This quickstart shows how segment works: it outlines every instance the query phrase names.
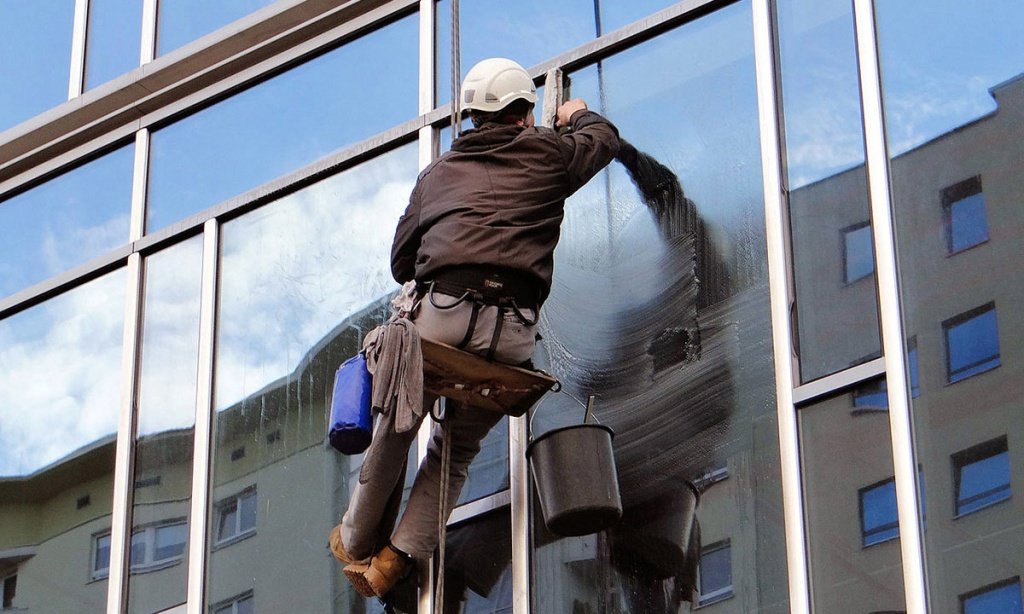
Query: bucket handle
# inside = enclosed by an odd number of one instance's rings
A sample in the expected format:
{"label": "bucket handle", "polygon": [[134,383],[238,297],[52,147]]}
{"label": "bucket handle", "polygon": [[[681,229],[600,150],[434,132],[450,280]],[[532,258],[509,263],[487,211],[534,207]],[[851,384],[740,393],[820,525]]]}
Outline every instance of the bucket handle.
{"label": "bucket handle", "polygon": [[[593,414],[593,405],[597,395],[588,395],[588,401],[585,403],[575,396],[564,389],[560,381],[557,389],[552,389],[552,392],[561,393],[566,395],[575,401],[585,409],[583,424],[589,424],[592,418],[595,423],[600,424],[600,421]],[[535,411],[531,413],[528,425],[528,441],[533,442],[533,430],[532,425],[538,411]]]}

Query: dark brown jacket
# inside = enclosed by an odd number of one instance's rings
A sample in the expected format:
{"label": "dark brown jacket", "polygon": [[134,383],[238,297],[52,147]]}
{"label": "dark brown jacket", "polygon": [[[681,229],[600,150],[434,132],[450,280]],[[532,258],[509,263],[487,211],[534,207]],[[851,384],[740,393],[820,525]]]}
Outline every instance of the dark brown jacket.
{"label": "dark brown jacket", "polygon": [[620,147],[616,128],[602,116],[590,111],[579,111],[571,117],[572,132],[561,136],[549,128],[491,124],[467,132],[453,143],[452,149],[423,170],[412,192],[408,208],[399,221],[392,250],[392,273],[400,284],[410,280],[427,281],[442,268],[455,265],[485,265],[505,267],[531,274],[537,279],[543,300],[550,288],[553,268],[553,252],[559,238],[565,200],[611,161]]}

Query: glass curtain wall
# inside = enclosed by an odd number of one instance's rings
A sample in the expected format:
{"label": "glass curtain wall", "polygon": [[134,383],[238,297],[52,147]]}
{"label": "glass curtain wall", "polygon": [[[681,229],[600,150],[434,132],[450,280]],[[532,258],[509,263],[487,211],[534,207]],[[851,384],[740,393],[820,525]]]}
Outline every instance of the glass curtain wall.
{"label": "glass curtain wall", "polygon": [[[569,200],[556,260],[554,286],[544,311],[539,363],[561,380],[566,392],[580,399],[596,394],[596,420],[612,428],[624,514],[618,526],[593,536],[559,538],[546,530],[539,507],[532,513],[532,611],[670,613],[706,608],[718,612],[786,611],[788,600],[772,364],[755,83],[749,2],[738,2],[570,74],[570,97],[582,97],[616,123],[622,137],[664,164],[662,195],[646,202],[620,164],[615,163]],[[583,420],[583,408],[566,394],[548,396],[534,409],[533,435]],[[695,489],[701,496],[694,515]]]}
{"label": "glass curtain wall", "polygon": [[776,4],[779,47],[779,69],[785,138],[786,182],[788,188],[798,352],[801,383],[811,381],[881,356],[873,253],[865,167],[865,155],[851,2],[844,0],[781,0]]}
{"label": "glass curtain wall", "polygon": [[360,349],[365,334],[390,316],[390,299],[397,287],[390,276],[390,246],[394,228],[404,208],[417,174],[417,147],[412,143],[330,177],[223,225],[220,272],[211,512],[207,545],[209,552],[207,600],[213,605],[251,598],[256,611],[363,612],[380,610],[374,601],[365,601],[352,590],[327,548],[327,535],[342,516],[359,473],[362,456],[342,456],[324,444],[331,391],[336,367]]}
{"label": "glass curtain wall", "polygon": [[129,548],[129,585],[128,612],[142,614],[163,610],[186,601],[186,584],[189,552],[187,547],[192,484],[193,449],[197,384],[201,274],[203,245],[200,235],[146,258],[145,264],[145,298],[143,311],[133,490],[132,533]]}
{"label": "glass curtain wall", "polygon": [[106,612],[113,502],[114,463],[118,418],[123,327],[125,277],[123,268],[0,321],[0,576],[5,578],[4,610],[99,613]]}
{"label": "glass curtain wall", "polygon": [[936,612],[1022,612],[1020,578],[1024,573],[1024,504],[1018,492],[1024,488],[1024,317],[1019,306],[1024,294],[1024,138],[1024,7],[1015,2],[992,2],[982,10],[955,2],[899,2],[875,1],[886,125],[906,333],[921,373],[912,403],[917,460],[926,497],[919,503],[927,520],[924,540],[931,607]]}

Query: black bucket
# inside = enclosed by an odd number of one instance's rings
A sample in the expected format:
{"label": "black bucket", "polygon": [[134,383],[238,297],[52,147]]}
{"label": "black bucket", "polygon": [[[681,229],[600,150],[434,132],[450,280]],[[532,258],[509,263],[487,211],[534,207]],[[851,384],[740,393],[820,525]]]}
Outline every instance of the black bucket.
{"label": "black bucket", "polygon": [[576,536],[595,533],[616,524],[622,516],[622,507],[612,446],[613,430],[606,426],[597,424],[581,424],[551,430],[530,442],[526,452],[531,468],[546,526],[553,533],[560,536]]}

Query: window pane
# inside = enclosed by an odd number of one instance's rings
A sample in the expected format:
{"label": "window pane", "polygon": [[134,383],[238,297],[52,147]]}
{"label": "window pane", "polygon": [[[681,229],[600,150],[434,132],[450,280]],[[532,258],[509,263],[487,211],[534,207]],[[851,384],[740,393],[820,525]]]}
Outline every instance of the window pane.
{"label": "window pane", "polygon": [[[198,365],[200,280],[203,245],[201,234],[145,258],[145,290],[141,342],[141,363],[138,389],[138,422],[135,455],[135,488],[132,512],[134,525],[159,525],[175,519],[186,519],[190,512],[196,389]],[[141,574],[132,573],[128,579],[128,611],[133,614],[145,614],[169,608],[186,600],[187,560],[183,564]],[[156,527],[155,561],[182,555],[189,524],[185,522]]]}
{"label": "window pane", "polygon": [[1023,611],[1022,606],[1021,589],[1019,581],[1014,581],[1006,585],[989,590],[973,596],[962,599],[963,610],[964,614],[1019,614]]}
{"label": "window pane", "polygon": [[[527,69],[554,55],[568,50],[594,38],[596,33],[594,0],[562,0],[555,2],[544,0],[521,0],[516,2],[514,10],[509,10],[508,5],[487,0],[461,0],[460,5],[460,82],[476,62],[492,57],[506,57],[514,60]],[[450,0],[443,0],[437,3],[437,98],[439,106],[451,101],[451,41]]]}
{"label": "window pane", "polygon": [[4,0],[0,5],[0,58],[4,59],[0,73],[0,132],[5,130],[67,100],[70,69],[71,45],[75,0],[51,0],[43,3],[38,0]]}
{"label": "window pane", "polygon": [[17,561],[18,588],[17,606],[35,612],[101,613],[106,611],[107,580],[93,581],[96,565],[109,565],[112,493],[119,406],[125,283],[124,270],[117,270],[0,321],[0,502],[0,553],[31,548],[35,555]]}
{"label": "window pane", "polygon": [[235,607],[235,614],[254,614],[254,600],[251,595],[236,602]]}
{"label": "window pane", "polygon": [[899,534],[896,498],[895,482],[890,480],[880,485],[865,489],[860,492],[862,524],[863,545],[867,546],[891,539]]}
{"label": "window pane", "polygon": [[218,540],[224,540],[232,537],[237,534],[237,502],[232,502],[222,506],[219,511]]}
{"label": "window pane", "polygon": [[4,297],[70,269],[128,242],[134,148],[127,145],[0,203],[0,297]]}
{"label": "window pane", "polygon": [[847,0],[781,0],[777,3],[786,160],[795,290],[800,378],[805,383],[860,363],[881,352],[870,227],[846,233],[870,218],[867,191],[852,6]]}
{"label": "window pane", "polygon": [[89,5],[85,85],[87,89],[92,88],[139,66],[141,43],[142,0],[90,0]]}
{"label": "window pane", "polygon": [[157,527],[155,530],[155,545],[154,560],[157,561],[165,560],[179,556],[183,553],[188,536],[188,526],[185,522],[176,524]]}
{"label": "window pane", "polygon": [[240,532],[250,530],[256,527],[256,510],[257,494],[254,491],[241,497],[239,503],[239,528]]}
{"label": "window pane", "polygon": [[156,230],[308,164],[329,153],[412,118],[417,115],[417,15],[410,15],[153,133],[147,230]]}
{"label": "window pane", "polygon": [[157,42],[158,54],[162,55],[272,3],[275,0],[220,0],[213,2],[202,0],[162,0],[159,4],[158,31]]}
{"label": "window pane", "polygon": [[964,464],[963,461],[955,461],[959,473],[957,477],[958,490],[957,495],[957,515],[963,515],[1010,498],[1010,472],[1009,457],[1004,440],[1001,452],[992,450],[988,456]]}
{"label": "window pane", "polygon": [[96,545],[93,571],[107,570],[109,567],[111,538],[109,534],[96,539]]}
{"label": "window pane", "polygon": [[147,533],[145,530],[133,533],[130,545],[130,566],[135,567],[149,562],[147,559]]}
{"label": "window pane", "polygon": [[712,596],[731,587],[732,582],[731,567],[731,550],[729,546],[724,546],[710,551],[702,555],[700,561],[700,592],[702,596]]}
{"label": "window pane", "polygon": [[950,251],[959,251],[978,244],[988,240],[988,229],[985,211],[984,197],[980,192],[953,203],[949,206],[950,226]]}
{"label": "window pane", "polygon": [[[213,550],[209,556],[208,603],[218,604],[251,589],[260,594],[259,612],[381,612],[375,600],[362,599],[342,577],[340,564],[324,550],[331,528],[340,521],[360,472],[362,455],[345,456],[324,445],[330,390],[337,367],[360,348],[365,333],[389,317],[389,300],[397,287],[390,275],[390,249],[395,227],[417,176],[417,143],[411,143],[302,189],[224,224],[222,237],[218,336],[216,345],[215,440],[212,452],[212,486],[215,502],[255,487],[258,494],[257,532],[248,538]],[[232,461],[231,452],[245,445],[245,457]]]}
{"label": "window pane", "polygon": [[[645,201],[618,161],[576,193],[567,204],[561,239],[555,254],[555,284],[544,308],[544,331],[534,362],[558,376],[566,391],[582,399],[596,393],[595,417],[616,431],[614,446],[625,517],[616,527],[598,535],[558,538],[546,531],[539,510],[532,530],[532,612],[679,612],[694,598],[699,544],[728,541],[746,556],[733,561],[734,586],[743,587],[738,599],[749,612],[772,606],[787,610],[785,550],[781,516],[766,511],[782,505],[776,458],[778,454],[764,245],[763,206],[750,4],[740,1],[602,60],[600,76],[595,65],[572,72],[572,93],[597,107],[604,98],[606,113],[629,142],[652,155],[679,179],[684,190],[670,190],[662,207]],[[564,393],[546,396],[534,410],[533,436],[583,420],[584,409]],[[687,484],[727,463],[730,478],[707,485],[696,514],[700,529],[696,531]]]}
{"label": "window pane", "polygon": [[870,226],[862,226],[856,229],[844,231],[844,251],[845,273],[844,281],[849,284],[870,275],[874,272],[874,260],[872,230]]}
{"label": "window pane", "polygon": [[[955,517],[957,495],[950,464],[951,455],[990,437],[1006,433],[1012,471],[1021,465],[1021,385],[1024,380],[1024,310],[1020,309],[1024,278],[1024,206],[1024,122],[1020,121],[1024,103],[1024,4],[1013,0],[993,0],[982,7],[953,0],[910,0],[875,3],[885,113],[904,326],[908,337],[917,337],[920,395],[911,402],[917,458],[930,497],[921,507],[927,511],[928,529],[923,535],[930,602],[937,608],[999,580],[1024,574],[1024,532],[1020,502],[996,505],[961,518]],[[984,245],[951,256],[945,222],[947,204],[981,193],[989,236]],[[954,330],[942,327],[948,319],[990,302],[996,309]],[[981,237],[980,225],[967,225],[964,236]],[[981,204],[967,202],[964,217],[979,219],[971,210]]]}
{"label": "window pane", "polygon": [[991,308],[983,312],[952,324],[945,325],[949,368],[949,381],[952,383],[999,366],[999,342],[995,309]]}
{"label": "window pane", "polygon": [[[806,512],[806,534],[812,584],[812,609],[817,612],[844,612],[855,602],[860,612],[904,611],[904,600],[893,466],[888,412],[861,412],[851,406],[845,393],[798,409]],[[874,385],[884,389],[884,381]]]}

